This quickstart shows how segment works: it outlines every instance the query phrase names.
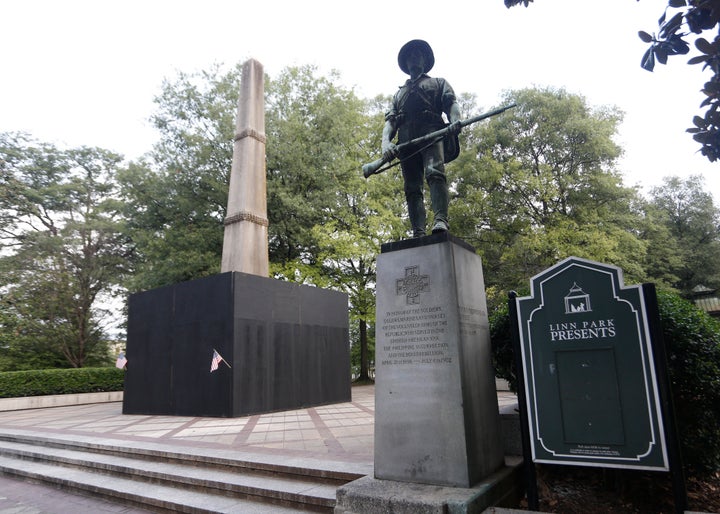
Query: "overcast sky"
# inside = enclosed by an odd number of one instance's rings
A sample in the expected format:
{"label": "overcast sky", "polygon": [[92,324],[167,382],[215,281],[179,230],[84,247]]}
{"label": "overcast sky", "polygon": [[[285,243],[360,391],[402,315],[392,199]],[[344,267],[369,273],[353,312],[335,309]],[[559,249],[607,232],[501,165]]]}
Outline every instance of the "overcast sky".
{"label": "overcast sky", "polygon": [[125,0],[121,2],[65,0],[0,0],[2,67],[0,86],[0,131],[26,131],[38,139],[62,145],[104,147],[134,159],[150,150],[157,137],[148,122],[163,78],[173,78],[178,71],[191,72],[207,69],[214,63],[235,64],[251,57],[260,61],[271,78],[290,65],[316,64],[322,73],[338,69],[344,83],[363,97],[392,93],[406,78],[397,66],[397,51],[408,39],[426,39],[435,50],[436,64],[430,75],[446,77],[457,92],[475,93],[484,109],[499,105],[502,90],[539,86],[563,87],[586,97],[591,106],[615,105],[626,113],[617,140],[626,151],[619,167],[627,185],[658,186],[664,176],[702,174],[708,189],[720,203],[720,164],[711,164],[697,152],[698,146],[685,131],[703,98],[699,90],[710,75],[698,66],[687,66],[687,56],[677,57],[651,74],[638,66],[646,46],[637,36],[637,30],[655,31],[667,0],[537,0],[528,7],[505,8],[502,0],[469,0],[461,2],[317,1]]}

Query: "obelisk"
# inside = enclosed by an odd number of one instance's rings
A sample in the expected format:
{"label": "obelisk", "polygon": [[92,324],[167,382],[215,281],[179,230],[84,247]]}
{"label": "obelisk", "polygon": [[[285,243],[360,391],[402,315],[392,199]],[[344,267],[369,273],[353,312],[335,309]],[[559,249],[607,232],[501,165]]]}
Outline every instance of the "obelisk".
{"label": "obelisk", "polygon": [[[221,273],[133,294],[128,301],[127,351],[134,363],[125,380],[123,407],[124,414],[236,417],[290,410],[351,401],[348,302],[347,294],[269,277],[268,234],[265,164],[264,77],[262,65],[253,59],[243,64],[225,225]],[[217,352],[229,364],[211,373],[210,360]]]}
{"label": "obelisk", "polygon": [[227,208],[227,215],[224,221],[224,237],[221,267],[222,272],[236,271],[265,277],[269,275],[268,254],[268,232],[265,161],[264,78],[263,65],[251,58],[242,65],[241,90],[239,98]]}

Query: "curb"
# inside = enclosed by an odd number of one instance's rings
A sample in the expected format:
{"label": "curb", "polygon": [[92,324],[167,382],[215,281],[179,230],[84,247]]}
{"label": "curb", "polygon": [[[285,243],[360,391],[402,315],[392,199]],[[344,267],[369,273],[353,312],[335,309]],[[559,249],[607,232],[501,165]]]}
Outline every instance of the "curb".
{"label": "curb", "polygon": [[113,392],[103,392],[37,396],[27,397],[5,398],[0,399],[0,412],[30,409],[79,405],[86,404],[123,401],[123,391],[115,391]]}

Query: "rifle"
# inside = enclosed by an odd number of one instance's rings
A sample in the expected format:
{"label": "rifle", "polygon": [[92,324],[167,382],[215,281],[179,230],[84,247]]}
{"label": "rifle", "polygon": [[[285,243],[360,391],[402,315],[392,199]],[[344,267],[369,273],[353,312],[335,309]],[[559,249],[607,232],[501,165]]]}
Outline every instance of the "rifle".
{"label": "rifle", "polygon": [[[429,141],[445,137],[448,133],[448,127],[438,130],[404,143],[397,145],[398,152],[409,147],[419,146]],[[372,175],[380,173],[388,168],[380,169],[386,164],[392,161],[392,159],[387,160],[383,157],[375,161],[362,165],[363,177],[368,178]],[[500,114],[512,108],[516,107],[515,103],[479,115],[460,122],[461,128],[480,121]]]}

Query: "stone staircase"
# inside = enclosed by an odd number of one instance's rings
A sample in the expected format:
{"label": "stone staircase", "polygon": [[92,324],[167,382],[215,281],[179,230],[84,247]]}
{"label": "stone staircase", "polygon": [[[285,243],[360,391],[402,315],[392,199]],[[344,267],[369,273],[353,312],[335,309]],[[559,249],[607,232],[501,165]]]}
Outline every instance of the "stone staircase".
{"label": "stone staircase", "polygon": [[280,462],[250,454],[246,460],[238,455],[218,455],[218,450],[191,448],[176,449],[132,441],[126,445],[117,440],[80,440],[64,435],[38,435],[16,431],[0,433],[0,473],[29,481],[51,484],[69,491],[99,496],[111,501],[157,512],[209,513],[214,512],[233,513],[333,512],[337,487],[360,477],[360,475],[327,465],[288,458]]}

